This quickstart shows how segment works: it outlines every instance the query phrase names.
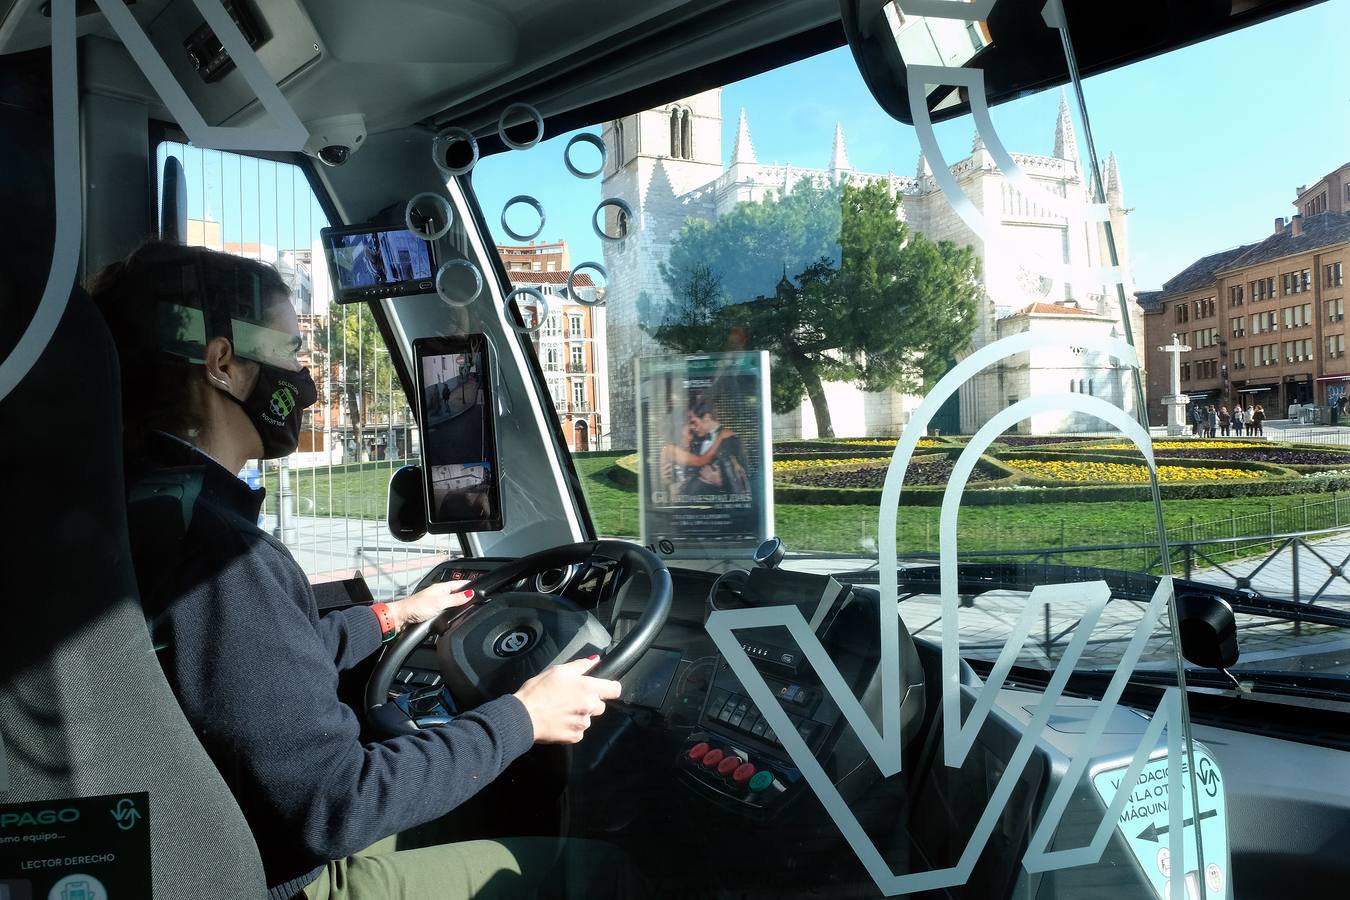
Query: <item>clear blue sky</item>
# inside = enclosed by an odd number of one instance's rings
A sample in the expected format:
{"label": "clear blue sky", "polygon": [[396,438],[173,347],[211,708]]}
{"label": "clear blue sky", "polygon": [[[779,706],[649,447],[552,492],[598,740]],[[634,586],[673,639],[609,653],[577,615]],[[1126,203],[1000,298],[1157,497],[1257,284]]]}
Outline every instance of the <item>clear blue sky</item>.
{"label": "clear blue sky", "polygon": [[[1116,151],[1129,208],[1133,270],[1140,289],[1156,287],[1202,255],[1266,236],[1276,215],[1292,215],[1295,187],[1312,183],[1350,158],[1350,0],[1331,0],[1311,9],[1088,80],[1084,87],[1099,155]],[[850,162],[861,171],[913,174],[919,151],[914,129],[888,118],[871,99],[845,48],[725,87],[723,157],[730,155],[739,109],[745,107],[758,160],[812,167],[827,166],[835,122],[843,125]],[[507,153],[482,161],[474,174],[475,189],[498,240],[506,240],[498,225],[504,201],[517,194],[533,194],[544,204],[549,219],[540,240],[568,239],[574,263],[602,257],[598,239],[591,233],[590,216],[601,197],[599,181],[570,177],[561,163],[565,134],[525,151]],[[1058,91],[1050,91],[997,107],[992,116],[1006,146],[1014,152],[1050,153],[1058,105]],[[968,155],[975,126],[966,116],[938,127],[939,140],[951,162]]]}

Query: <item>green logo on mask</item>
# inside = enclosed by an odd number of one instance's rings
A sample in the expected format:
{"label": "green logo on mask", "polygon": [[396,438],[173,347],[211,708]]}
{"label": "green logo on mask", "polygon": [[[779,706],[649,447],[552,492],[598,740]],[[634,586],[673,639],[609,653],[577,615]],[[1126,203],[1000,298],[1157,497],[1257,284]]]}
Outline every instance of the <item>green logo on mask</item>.
{"label": "green logo on mask", "polygon": [[281,385],[271,395],[270,405],[272,412],[283,419],[294,409],[296,392],[291,385]]}

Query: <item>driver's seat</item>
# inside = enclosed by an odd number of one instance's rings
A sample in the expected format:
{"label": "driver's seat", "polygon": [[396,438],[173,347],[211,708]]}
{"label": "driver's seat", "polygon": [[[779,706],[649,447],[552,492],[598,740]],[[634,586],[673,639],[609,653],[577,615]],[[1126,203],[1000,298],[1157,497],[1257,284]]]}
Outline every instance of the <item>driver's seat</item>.
{"label": "driver's seat", "polygon": [[[129,552],[121,456],[121,423],[117,357],[101,317],[78,284],[73,289],[59,325],[35,365],[0,403],[0,457],[5,503],[0,535],[0,595],[4,625],[0,630],[0,805],[147,792],[150,859],[117,859],[117,868],[149,865],[154,898],[262,898],[267,892],[257,847],[236,802],[179,709],[156,660],[137,595]],[[0,245],[0,359],[6,358],[20,339],[44,289],[55,239],[48,52],[0,58],[0,206],[11,225]],[[47,896],[43,876],[0,870],[0,886],[15,877]]]}

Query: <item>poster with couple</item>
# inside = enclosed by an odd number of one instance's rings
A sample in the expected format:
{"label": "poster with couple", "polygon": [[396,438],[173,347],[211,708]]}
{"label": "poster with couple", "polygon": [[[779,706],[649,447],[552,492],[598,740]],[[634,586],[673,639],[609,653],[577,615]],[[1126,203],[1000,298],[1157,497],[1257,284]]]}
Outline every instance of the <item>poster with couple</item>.
{"label": "poster with couple", "polygon": [[772,460],[768,354],[764,352],[734,352],[701,355],[648,357],[638,360],[638,424],[642,543],[662,546],[665,556],[705,557],[746,555],[773,534]]}

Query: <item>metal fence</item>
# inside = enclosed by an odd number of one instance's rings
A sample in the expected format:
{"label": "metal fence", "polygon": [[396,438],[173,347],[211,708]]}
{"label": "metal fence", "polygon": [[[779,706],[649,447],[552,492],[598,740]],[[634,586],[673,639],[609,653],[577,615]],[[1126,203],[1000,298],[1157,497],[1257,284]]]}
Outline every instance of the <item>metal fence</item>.
{"label": "metal fence", "polygon": [[[1224,587],[1251,590],[1264,597],[1309,605],[1350,604],[1350,521],[1345,525],[1293,532],[1177,540],[1169,544],[1170,571],[1174,576]],[[988,550],[960,552],[957,557],[964,562],[1015,562],[1052,565],[1077,565],[1159,575],[1165,570],[1157,543],[1066,546],[1035,549]],[[907,554],[907,559],[915,562],[936,560],[936,553]]]}

